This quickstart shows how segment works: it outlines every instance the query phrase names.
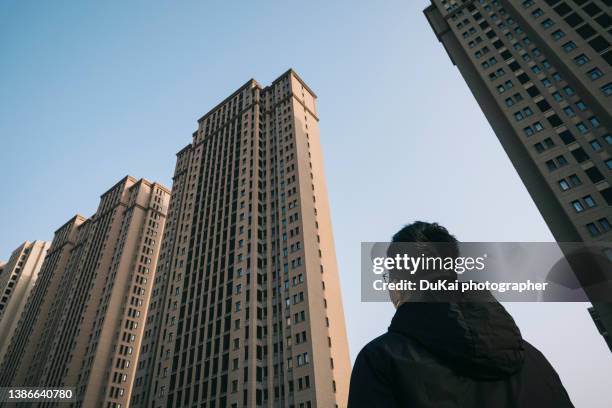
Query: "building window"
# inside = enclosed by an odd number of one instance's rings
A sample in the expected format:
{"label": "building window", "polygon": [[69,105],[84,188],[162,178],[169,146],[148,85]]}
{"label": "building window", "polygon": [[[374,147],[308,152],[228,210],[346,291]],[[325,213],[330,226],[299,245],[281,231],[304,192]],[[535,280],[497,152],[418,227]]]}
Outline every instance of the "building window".
{"label": "building window", "polygon": [[609,170],[612,170],[612,159],[607,159],[605,162],[605,163]]}
{"label": "building window", "polygon": [[571,52],[572,51],[577,48],[576,44],[572,41],[568,41],[562,45],[562,49],[567,53]]}
{"label": "building window", "polygon": [[595,151],[597,151],[602,150],[602,146],[598,140],[593,140],[590,142],[591,148]]}
{"label": "building window", "polygon": [[550,138],[547,138],[543,140],[544,144],[545,144],[546,148],[551,148],[555,146],[555,145],[554,141]]}
{"label": "building window", "polygon": [[581,163],[587,160],[589,160],[589,157],[584,150],[585,149],[580,148],[570,151],[578,163]]}
{"label": "building window", "polygon": [[601,87],[602,92],[607,96],[608,96],[612,95],[612,82]]}
{"label": "building window", "polygon": [[582,183],[580,179],[576,174],[573,174],[569,176],[570,183],[571,183],[573,187],[578,186],[582,184]]}
{"label": "building window", "polygon": [[581,100],[577,102],[576,101],[576,105],[580,111],[585,111],[587,108],[586,104]]}
{"label": "building window", "polygon": [[603,175],[596,166],[594,166],[585,170],[586,175],[588,176],[592,183],[598,183],[604,180],[605,179]]}
{"label": "building window", "polygon": [[572,203],[571,203],[574,209],[577,213],[584,211],[584,208],[582,204],[579,200],[574,200],[576,201],[572,201]]}
{"label": "building window", "polygon": [[538,132],[542,131],[544,128],[544,126],[539,122],[535,122],[533,125],[535,130]]}
{"label": "building window", "polygon": [[610,223],[607,218],[603,218],[598,220],[599,225],[602,231],[610,231],[611,228],[612,230],[612,227]]}
{"label": "building window", "polygon": [[588,132],[588,127],[582,122],[580,122],[576,124],[577,129],[581,132],[579,133],[583,133],[583,134]]}
{"label": "building window", "polygon": [[536,143],[534,146],[535,150],[539,153],[541,153],[545,151],[545,150],[544,146],[540,143]]}
{"label": "building window", "polygon": [[527,93],[533,98],[541,94],[537,87],[532,85],[528,88],[526,88]]}
{"label": "building window", "polygon": [[611,145],[612,145],[612,136],[611,134],[607,134],[603,136],[603,137],[606,142],[607,143]]}
{"label": "building window", "polygon": [[595,68],[589,71],[588,72],[589,77],[593,80],[596,80],[602,77],[603,76],[603,72],[598,68]]}
{"label": "building window", "polygon": [[593,128],[596,128],[600,126],[600,122],[598,118],[594,116],[593,116],[589,118],[589,120]]}
{"label": "building window", "polygon": [[590,223],[586,225],[586,227],[591,236],[596,236],[600,234],[600,232],[596,225],[594,223]]}
{"label": "building window", "polygon": [[[584,20],[581,16],[574,12],[565,17],[565,21],[572,27],[575,27],[584,22]],[[581,3],[577,3],[580,4],[585,3],[583,2]]]}
{"label": "building window", "polygon": [[561,30],[560,29],[553,32],[552,35],[555,40],[558,40],[564,37],[565,35],[565,33]]}
{"label": "building window", "polygon": [[570,189],[571,188],[568,182],[564,179],[563,179],[558,182],[559,186],[560,187],[562,191],[566,191]]}
{"label": "building window", "polygon": [[580,66],[585,64],[591,60],[584,54],[580,54],[580,55],[574,58],[574,62],[578,65]]}
{"label": "building window", "polygon": [[592,208],[596,207],[596,203],[592,196],[588,195],[584,197],[583,198],[583,199],[588,208]]}
{"label": "building window", "polygon": [[554,21],[549,18],[545,19],[547,20],[542,21],[541,25],[546,29],[550,28],[551,27],[555,24]]}

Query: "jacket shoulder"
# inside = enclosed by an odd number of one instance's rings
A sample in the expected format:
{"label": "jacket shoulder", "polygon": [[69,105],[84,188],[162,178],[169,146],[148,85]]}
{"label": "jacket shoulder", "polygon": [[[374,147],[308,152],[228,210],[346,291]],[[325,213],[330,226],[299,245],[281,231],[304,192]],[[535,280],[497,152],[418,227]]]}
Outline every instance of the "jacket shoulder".
{"label": "jacket shoulder", "polygon": [[410,360],[415,353],[420,355],[427,354],[417,342],[410,338],[401,334],[393,332],[386,332],[367,343],[358,354],[357,359],[368,359],[372,364],[383,363],[388,359],[396,359],[399,357],[404,360]]}
{"label": "jacket shoulder", "polygon": [[362,348],[361,352],[370,353],[376,353],[382,351],[387,350],[389,346],[405,343],[411,341],[408,338],[397,333],[391,332],[387,332],[370,341]]}
{"label": "jacket shoulder", "polygon": [[524,370],[525,371],[548,384],[553,395],[559,400],[556,406],[561,407],[573,407],[569,396],[559,376],[554,368],[547,359],[542,352],[528,342],[524,340],[524,347],[526,354]]}

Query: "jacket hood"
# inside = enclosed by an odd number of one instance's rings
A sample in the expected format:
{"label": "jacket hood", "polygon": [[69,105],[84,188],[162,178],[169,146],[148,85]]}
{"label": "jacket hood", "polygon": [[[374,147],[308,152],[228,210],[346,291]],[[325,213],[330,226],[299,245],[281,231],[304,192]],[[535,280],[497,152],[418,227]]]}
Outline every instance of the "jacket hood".
{"label": "jacket hood", "polygon": [[501,304],[491,297],[489,302],[427,303],[404,303],[398,308],[389,328],[390,332],[400,333],[415,340],[457,373],[476,379],[500,379],[510,376],[521,369],[524,359],[524,349],[522,336],[514,321]]}

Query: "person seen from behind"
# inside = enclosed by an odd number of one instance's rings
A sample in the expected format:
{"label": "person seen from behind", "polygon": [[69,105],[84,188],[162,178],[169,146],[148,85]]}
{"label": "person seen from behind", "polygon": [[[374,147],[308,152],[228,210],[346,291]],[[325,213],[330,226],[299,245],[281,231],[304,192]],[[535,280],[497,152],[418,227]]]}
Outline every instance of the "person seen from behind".
{"label": "person seen from behind", "polygon": [[[559,377],[544,355],[523,338],[513,319],[499,302],[492,299],[488,301],[470,301],[470,294],[442,301],[430,301],[426,298],[410,299],[408,292],[389,292],[396,311],[387,332],[367,344],[358,355],[351,375],[348,408],[511,408],[559,408],[574,407]],[[458,240],[439,224],[418,221],[403,228],[393,236],[393,243],[443,243],[458,256]],[[393,282],[394,276],[388,276]]]}

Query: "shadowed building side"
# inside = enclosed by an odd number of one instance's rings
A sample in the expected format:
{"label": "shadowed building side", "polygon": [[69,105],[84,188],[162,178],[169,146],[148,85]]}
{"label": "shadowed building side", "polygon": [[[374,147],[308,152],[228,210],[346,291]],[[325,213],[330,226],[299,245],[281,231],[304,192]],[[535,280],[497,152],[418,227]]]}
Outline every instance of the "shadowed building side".
{"label": "shadowed building side", "polygon": [[[478,1],[434,0],[424,12],[434,32],[465,80],[556,240],[560,242],[612,241],[612,159],[611,110],[612,84],[610,77],[612,58],[609,8],[600,0],[588,2],[567,2],[558,0],[492,1]],[[612,351],[612,304],[595,304],[591,311],[597,325]]]}

